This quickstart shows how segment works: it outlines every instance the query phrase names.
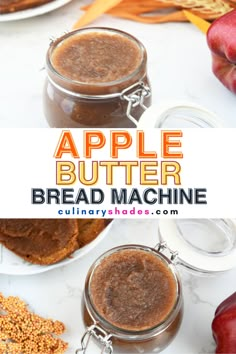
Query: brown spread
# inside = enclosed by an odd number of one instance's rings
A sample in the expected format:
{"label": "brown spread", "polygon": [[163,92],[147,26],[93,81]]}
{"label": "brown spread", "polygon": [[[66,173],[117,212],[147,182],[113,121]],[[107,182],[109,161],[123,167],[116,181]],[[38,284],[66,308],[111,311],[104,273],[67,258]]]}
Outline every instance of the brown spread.
{"label": "brown spread", "polygon": [[90,242],[97,237],[100,232],[105,228],[109,221],[105,219],[0,219],[0,242],[9,249],[26,260],[33,263],[40,264],[53,264],[65,258],[74,252],[74,251]]}
{"label": "brown spread", "polygon": [[[121,94],[125,89],[128,94],[135,91],[141,82],[149,86],[146,67],[147,57],[145,49],[141,43],[129,34],[113,29],[100,28],[92,29],[88,28],[78,30],[64,35],[52,43],[47,54],[46,66],[48,78],[45,83],[44,96],[44,112],[50,126],[61,128],[128,128],[136,126],[127,116],[127,107],[128,103]],[[144,109],[137,105],[132,110],[132,116],[138,121]],[[144,105],[148,107],[151,103],[150,96],[144,98]],[[135,84],[135,88],[130,89]]]}
{"label": "brown spread", "polygon": [[72,80],[87,83],[101,83],[119,80],[133,73],[141,63],[142,58],[141,57],[140,48],[134,42],[122,35],[94,32],[90,32],[88,33],[82,34],[65,39],[63,42],[54,49],[51,60],[53,66],[56,71],[63,76]]}
{"label": "brown spread", "polygon": [[55,0],[1,0],[0,3],[0,14],[9,13],[24,10],[30,8],[36,7],[49,2],[54,1]]}
{"label": "brown spread", "polygon": [[90,294],[93,305],[99,315],[112,325],[125,330],[134,331],[142,331],[156,326],[165,320],[172,310],[176,302],[177,296],[177,291],[176,280],[173,274],[166,264],[157,256],[152,253],[143,250],[133,249],[128,250],[126,249],[115,252],[102,260],[95,270],[90,281]]}

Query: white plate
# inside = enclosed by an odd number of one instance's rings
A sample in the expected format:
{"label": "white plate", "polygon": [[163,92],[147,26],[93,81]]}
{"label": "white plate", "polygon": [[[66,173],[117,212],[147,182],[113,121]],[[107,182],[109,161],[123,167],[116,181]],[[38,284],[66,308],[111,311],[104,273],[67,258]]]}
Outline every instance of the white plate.
{"label": "white plate", "polygon": [[5,248],[5,247],[0,245],[0,274],[13,275],[31,275],[45,272],[65,265],[71,263],[87,254],[90,251],[107,236],[113,222],[111,222],[92,242],[74,252],[70,257],[65,259],[62,261],[52,265],[47,266],[43,266],[30,263],[24,260]]}
{"label": "white plate", "polygon": [[56,9],[68,3],[73,0],[55,0],[48,3],[32,8],[20,11],[17,11],[12,13],[0,14],[0,22],[3,22],[12,21],[24,19],[41,15],[47,13]]}

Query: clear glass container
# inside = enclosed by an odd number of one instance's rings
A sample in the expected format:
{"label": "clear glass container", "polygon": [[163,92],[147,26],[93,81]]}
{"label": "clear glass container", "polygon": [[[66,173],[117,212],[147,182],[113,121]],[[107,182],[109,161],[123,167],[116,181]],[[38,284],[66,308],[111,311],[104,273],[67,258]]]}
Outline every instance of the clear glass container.
{"label": "clear glass container", "polygon": [[190,102],[180,101],[169,101],[167,102],[163,102],[160,104],[155,104],[148,108],[143,114],[140,119],[138,126],[139,129],[150,128],[160,128],[165,129],[172,128],[170,129],[181,128],[220,128],[224,126],[223,123],[216,114],[210,111],[203,107]]}
{"label": "clear glass container", "polygon": [[[141,352],[149,353],[153,351],[157,352],[163,350],[173,339],[178,331],[181,323],[183,312],[183,303],[181,285],[178,273],[172,261],[169,259],[157,249],[153,249],[148,247],[137,245],[127,245],[123,246],[117,247],[105,253],[91,266],[86,279],[84,294],[83,311],[85,325],[89,328],[84,336],[81,343],[81,349],[76,352],[78,353],[83,350],[86,345],[87,347],[87,339],[91,336],[97,338],[104,351],[106,347],[108,353],[119,348],[119,353],[137,353],[137,347],[140,353]],[[176,296],[173,307],[165,319],[157,325],[148,329],[137,331],[139,330],[126,330],[118,327],[113,324],[100,315],[93,303],[91,295],[91,285],[94,273],[101,263],[101,262],[112,254],[121,252],[124,250],[140,250],[146,253],[153,255],[163,262],[168,270],[173,276],[175,280]],[[148,303],[152,294],[146,298],[147,303]]]}
{"label": "clear glass container", "polygon": [[[177,333],[180,326],[183,314],[183,307],[182,284],[178,271],[178,267],[183,267],[189,271],[202,276],[212,276],[231,269],[236,266],[236,225],[235,220],[221,219],[160,219],[158,226],[158,231],[159,241],[156,247],[152,248],[141,245],[126,245],[114,248],[105,253],[94,262],[89,271],[86,278],[82,308],[85,325],[87,328],[81,341],[81,346],[76,353],[85,353],[88,346],[91,340],[95,341],[96,348],[96,353],[138,353],[136,352],[145,353],[160,352],[172,341]],[[142,331],[132,330],[125,330],[116,326],[106,319],[100,312],[94,303],[91,290],[94,275],[104,261],[108,261],[110,256],[123,251],[124,250],[140,250],[153,255],[163,262],[175,279],[176,293],[175,303],[171,310],[163,321],[154,327],[146,329]],[[103,282],[99,291],[104,292],[105,287]],[[154,292],[146,297],[148,303]],[[114,301],[112,296],[109,301]],[[117,265],[119,268],[119,261]]]}
{"label": "clear glass container", "polygon": [[[48,122],[51,127],[66,128],[127,128],[135,127],[144,110],[151,105],[151,93],[149,81],[147,75],[147,55],[144,46],[137,39],[125,32],[109,28],[84,28],[68,33],[57,39],[52,41],[47,53],[46,62],[46,68],[47,76],[44,89],[43,106],[44,104],[44,112]],[[118,36],[135,45],[140,55],[140,61],[133,71],[127,75],[123,74],[120,78],[113,81],[103,82],[85,82],[69,78],[64,74],[59,73],[53,62],[53,55],[56,50],[70,41],[90,33],[94,38],[103,34],[111,36]]]}
{"label": "clear glass container", "polygon": [[236,266],[236,227],[235,220],[231,219],[178,219],[174,220],[159,220],[158,232],[161,245],[167,245],[173,252],[177,252],[176,265],[184,267],[194,273],[209,276],[230,270]]}

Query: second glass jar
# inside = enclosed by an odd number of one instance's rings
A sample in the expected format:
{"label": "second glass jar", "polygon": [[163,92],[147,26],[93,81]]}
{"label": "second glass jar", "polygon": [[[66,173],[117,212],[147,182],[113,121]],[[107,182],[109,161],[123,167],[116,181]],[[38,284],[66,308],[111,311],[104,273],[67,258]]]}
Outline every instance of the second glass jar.
{"label": "second glass jar", "polygon": [[84,320],[87,330],[81,342],[81,347],[76,353],[82,353],[86,350],[90,337],[94,337],[103,349],[102,353],[112,353],[113,350],[124,354],[142,352],[148,353],[161,351],[171,342],[177,333],[181,323],[183,312],[182,286],[177,271],[171,260],[158,250],[138,245],[124,245],[113,249],[105,253],[93,264],[88,273],[85,285],[83,308]]}

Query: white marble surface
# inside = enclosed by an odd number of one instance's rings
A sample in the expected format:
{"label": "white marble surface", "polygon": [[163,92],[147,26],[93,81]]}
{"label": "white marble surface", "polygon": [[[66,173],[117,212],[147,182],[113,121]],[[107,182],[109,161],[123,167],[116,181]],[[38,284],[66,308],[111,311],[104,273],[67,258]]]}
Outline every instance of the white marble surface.
{"label": "white marble surface", "polygon": [[[209,51],[203,34],[189,24],[144,25],[103,15],[94,25],[114,27],[127,31],[138,37],[147,48],[149,60],[148,67],[153,89],[153,100],[157,103],[167,99],[179,99],[190,100],[202,105],[215,112],[224,120],[226,126],[236,127],[236,111],[235,96],[225,89],[215,78],[211,72],[211,60]],[[71,27],[80,14],[80,5],[89,1],[75,1],[51,13],[31,19],[0,24],[0,127],[47,127],[42,111],[41,93],[45,72],[40,70],[43,66],[50,36],[57,36]],[[68,353],[74,353],[84,329],[80,307],[84,281],[89,266],[102,252],[114,246],[125,243],[139,243],[152,246],[156,243],[156,231],[157,223],[152,221],[124,220],[116,220],[113,226],[110,235],[89,254],[69,265],[42,274],[30,276],[10,276],[0,275],[0,290],[6,295],[19,295],[39,314],[62,320],[67,325],[67,332],[64,337],[71,344]],[[213,278],[199,277],[181,271],[184,289],[185,313],[181,329],[174,342],[163,352],[167,354],[183,354],[214,353],[214,346],[210,326],[216,306],[236,289],[235,279],[236,270]],[[96,354],[93,349],[91,353]]]}
{"label": "white marble surface", "polygon": [[[204,35],[197,29],[190,24],[181,24],[175,23],[159,25],[150,25],[137,23],[108,16],[102,16],[93,25],[113,27],[127,31],[140,39],[148,50],[148,68],[153,90],[153,102],[157,103],[174,99],[189,100],[204,106],[218,114],[223,120],[226,126],[236,127],[236,111],[235,96],[221,85],[211,72],[211,59]],[[55,11],[39,17],[6,23],[0,23],[0,83],[0,127],[46,127],[47,124],[42,111],[42,89],[45,72],[39,70],[44,66],[45,54],[49,44],[49,37],[62,35],[63,31],[71,29],[72,25],[80,16],[80,6],[89,2],[89,0],[75,0]]]}
{"label": "white marble surface", "polygon": [[[38,313],[44,316],[62,320],[67,327],[67,331],[64,337],[70,344],[68,353],[74,353],[76,348],[79,344],[80,338],[84,331],[81,312],[81,300],[84,282],[87,272],[90,266],[97,257],[105,251],[111,248],[122,244],[133,243],[144,244],[150,246],[154,246],[157,242],[157,222],[149,220],[116,220],[106,238],[91,252],[87,255],[71,264],[42,274],[27,276],[12,276],[0,275],[0,291],[7,295],[15,295],[20,296]],[[211,322],[213,318],[216,307],[221,301],[235,291],[236,287],[235,281],[236,277],[236,270],[231,271],[216,277],[202,277],[193,275],[182,269],[180,270],[183,288],[185,307],[183,322],[180,330],[177,336],[170,346],[165,349],[162,353],[169,354],[197,354],[214,353],[214,343],[211,333]],[[100,353],[95,346],[91,346],[88,354],[93,354]]]}

